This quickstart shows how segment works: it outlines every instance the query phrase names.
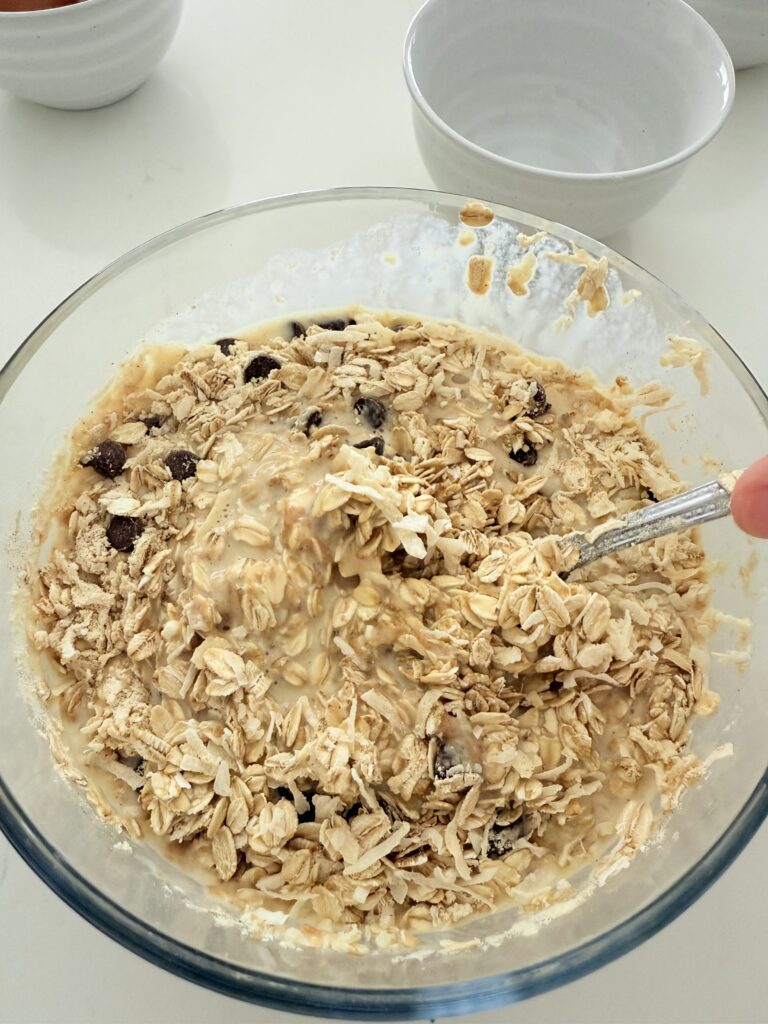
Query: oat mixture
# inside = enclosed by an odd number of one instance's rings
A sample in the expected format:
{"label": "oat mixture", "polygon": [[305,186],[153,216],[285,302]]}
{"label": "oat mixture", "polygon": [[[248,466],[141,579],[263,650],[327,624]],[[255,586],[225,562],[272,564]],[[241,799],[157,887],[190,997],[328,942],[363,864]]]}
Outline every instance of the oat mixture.
{"label": "oat mixture", "polygon": [[476,329],[354,309],[332,321],[271,326],[189,350],[147,350],[120,375],[74,438],[70,467],[60,480],[33,584],[32,639],[48,667],[46,693],[51,715],[73,726],[69,754],[103,815],[134,833],[165,837],[245,904],[297,909],[307,920],[411,929],[450,923],[506,903],[537,908],[559,897],[557,881],[613,844],[626,857],[650,836],[657,810],[669,809],[703,769],[687,748],[692,715],[716,709],[702,672],[710,623],[704,553],[692,535],[666,537],[569,574],[570,553],[559,537],[682,489],[632,411],[663,406],[669,395],[656,383],[634,391],[623,378],[602,390],[590,375],[540,359]]}

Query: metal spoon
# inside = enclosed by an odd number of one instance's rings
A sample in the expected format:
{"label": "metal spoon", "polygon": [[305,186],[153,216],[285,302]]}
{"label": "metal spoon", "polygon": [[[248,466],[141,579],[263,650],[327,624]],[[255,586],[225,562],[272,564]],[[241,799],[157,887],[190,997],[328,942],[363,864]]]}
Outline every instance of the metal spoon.
{"label": "metal spoon", "polygon": [[673,497],[625,514],[613,521],[586,532],[574,532],[563,537],[564,546],[574,546],[579,551],[579,560],[570,572],[609,554],[663,536],[679,532],[694,526],[729,515],[732,490],[739,473],[735,472],[714,481],[710,482]]}

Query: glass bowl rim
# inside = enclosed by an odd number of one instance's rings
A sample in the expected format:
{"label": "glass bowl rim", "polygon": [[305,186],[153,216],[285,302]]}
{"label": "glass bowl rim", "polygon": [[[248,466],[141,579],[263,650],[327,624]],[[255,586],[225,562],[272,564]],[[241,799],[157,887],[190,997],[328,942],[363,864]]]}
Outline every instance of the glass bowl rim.
{"label": "glass bowl rim", "polygon": [[[414,988],[356,988],[305,983],[232,964],[163,934],[108,898],[72,867],[44,837],[16,801],[0,775],[0,828],[14,849],[45,884],[84,919],[129,950],[176,975],[226,995],[288,1012],[371,1019],[424,1018],[479,1011],[521,1000],[570,982],[618,958],[656,933],[690,906],[738,856],[768,815],[768,767],[731,824],[691,869],[649,904],[609,930],[557,956],[517,970],[463,982]],[[261,211],[338,200],[409,200],[426,204],[465,204],[467,197],[425,189],[371,186],[325,189],[280,195],[224,208],[178,225],[129,250],[77,287],[29,333],[0,371],[0,403],[27,363],[61,322],[99,288],[146,257],[211,226]],[[638,265],[598,241],[564,226],[486,199],[498,215],[573,242],[595,254],[608,256],[612,267],[628,269],[683,308],[768,420],[768,396],[741,359],[715,329],[672,289]]]}

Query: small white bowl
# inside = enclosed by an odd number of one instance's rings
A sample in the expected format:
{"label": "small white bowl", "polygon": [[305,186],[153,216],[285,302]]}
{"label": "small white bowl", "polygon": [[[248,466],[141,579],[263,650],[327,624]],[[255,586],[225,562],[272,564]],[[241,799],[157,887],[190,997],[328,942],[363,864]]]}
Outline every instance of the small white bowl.
{"label": "small white bowl", "polygon": [[733,66],[723,43],[708,23],[681,0],[444,0],[427,0],[412,22],[405,41],[404,72],[413,101],[414,128],[421,154],[434,181],[443,189],[493,199],[601,237],[612,233],[652,207],[682,172],[685,161],[715,136],[732,106],[735,83]]}
{"label": "small white bowl", "polygon": [[741,69],[768,62],[768,0],[689,0],[690,4],[714,27],[726,46],[736,69]]}
{"label": "small white bowl", "polygon": [[110,104],[128,95],[142,84],[167,51],[180,21],[183,0],[83,0],[70,6],[25,12],[0,12],[0,87],[18,96],[48,106],[66,109],[86,109]]}

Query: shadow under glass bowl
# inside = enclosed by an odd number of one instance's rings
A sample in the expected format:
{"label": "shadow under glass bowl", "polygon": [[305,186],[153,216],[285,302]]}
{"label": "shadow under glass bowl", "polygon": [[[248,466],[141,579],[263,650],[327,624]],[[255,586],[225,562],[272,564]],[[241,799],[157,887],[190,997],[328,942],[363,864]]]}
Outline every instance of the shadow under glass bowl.
{"label": "shadow under glass bowl", "polygon": [[[768,401],[734,352],[698,314],[656,279],[596,241],[500,206],[492,223],[471,233],[458,221],[464,198],[427,191],[371,188],[337,190],[270,199],[209,215],[161,235],[116,261],[73,293],[26,340],[0,374],[0,432],[14,441],[0,448],[4,496],[0,511],[4,544],[0,664],[5,685],[0,730],[0,826],[22,857],[76,911],[129,949],[172,972],[232,996],[297,1012],[365,1018],[433,1017],[488,1008],[553,988],[619,956],[664,926],[700,895],[746,844],[768,811],[764,736],[768,728],[768,691],[755,667],[741,673],[729,662],[713,662],[712,685],[723,696],[719,714],[697,721],[692,749],[704,757],[724,741],[733,743],[733,756],[715,762],[708,777],[686,794],[664,838],[591,895],[587,902],[531,933],[445,955],[440,943],[498,936],[518,920],[510,909],[422,937],[419,957],[399,957],[379,948],[362,957],[250,939],[222,921],[227,908],[145,845],[124,852],[114,831],[96,819],[81,792],[60,778],[28,697],[32,678],[13,619],[12,595],[28,539],[30,513],[43,478],[68,432],[118,365],[149,339],[197,342],[262,320],[356,303],[457,319],[503,333],[544,355],[594,370],[604,383],[623,373],[636,381],[660,377],[685,407],[649,418],[648,427],[681,475],[693,484],[712,476],[711,458],[734,468],[768,451]],[[745,591],[739,568],[754,554],[753,595],[768,586],[768,566],[762,550],[727,522],[707,526],[704,545],[724,564],[713,583],[715,604],[733,616],[749,616],[755,621],[753,666],[764,665],[768,652],[763,607]],[[594,318],[581,307],[566,332],[556,325],[582,268],[548,259],[547,252],[578,246],[609,262],[609,309]],[[670,333],[688,335],[709,350],[711,389],[703,397],[690,369],[658,366]],[[467,259],[494,250],[495,276],[486,296],[475,295],[465,286]],[[538,255],[528,296],[514,296],[506,285],[506,269],[530,250]],[[516,236],[545,229],[550,233],[525,247]],[[736,646],[725,626],[716,648]],[[198,909],[216,906],[217,916]]]}

